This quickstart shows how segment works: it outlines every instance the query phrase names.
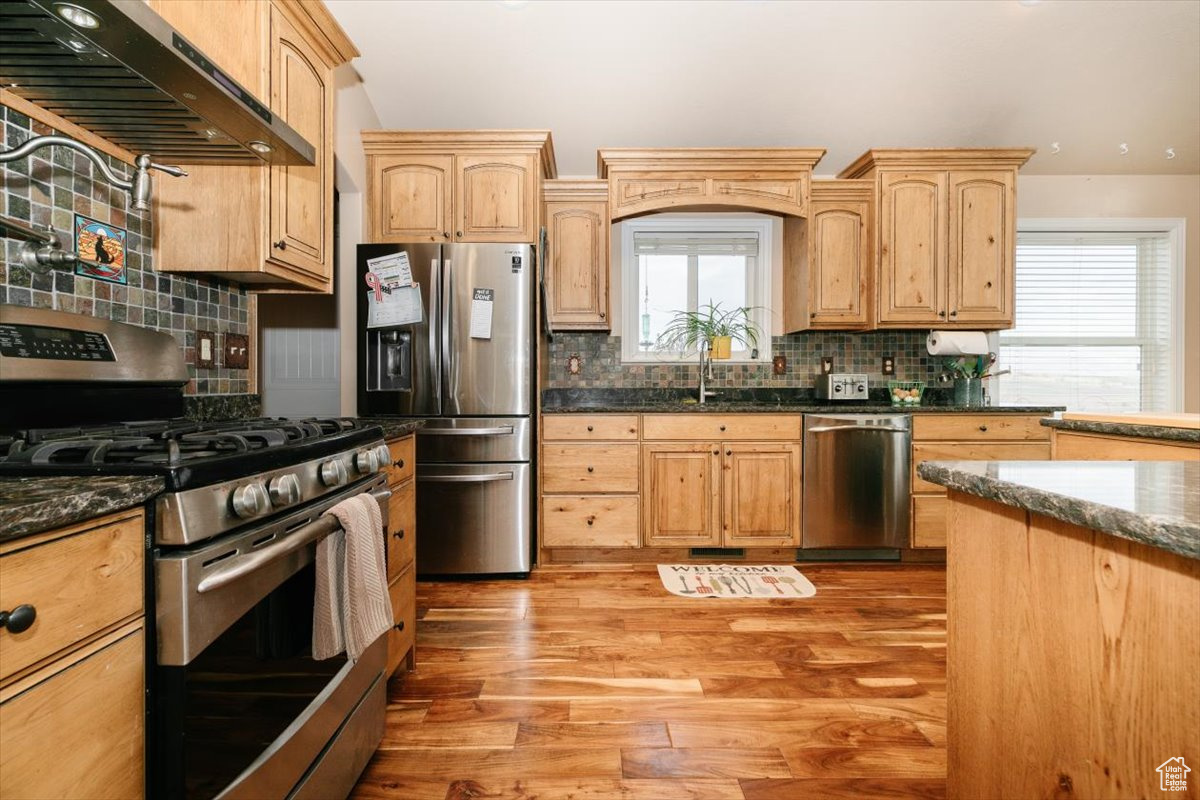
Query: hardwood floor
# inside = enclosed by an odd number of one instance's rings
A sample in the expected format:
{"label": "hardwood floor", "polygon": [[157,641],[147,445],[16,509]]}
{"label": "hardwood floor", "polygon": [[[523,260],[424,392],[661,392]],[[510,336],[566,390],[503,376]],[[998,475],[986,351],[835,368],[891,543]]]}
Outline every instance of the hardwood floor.
{"label": "hardwood floor", "polygon": [[676,597],[662,589],[653,566],[595,571],[561,568],[540,569],[527,581],[419,582],[416,670],[390,684],[386,737],[351,797],[359,800],[790,800],[826,798],[940,798],[945,796],[945,570],[939,565],[803,565],[819,593],[805,600],[705,600]]}

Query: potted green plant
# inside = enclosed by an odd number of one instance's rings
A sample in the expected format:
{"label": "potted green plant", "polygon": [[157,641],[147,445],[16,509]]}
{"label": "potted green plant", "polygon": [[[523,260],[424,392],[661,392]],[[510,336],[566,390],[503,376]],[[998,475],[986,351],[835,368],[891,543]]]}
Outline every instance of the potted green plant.
{"label": "potted green plant", "polygon": [[707,341],[710,346],[710,357],[716,359],[730,359],[733,341],[737,341],[748,349],[756,348],[759,330],[749,317],[750,307],[736,307],[726,310],[718,303],[714,304],[710,302],[696,311],[676,311],[674,317],[664,329],[658,339],[658,346],[663,349],[686,350],[699,347],[700,341]]}

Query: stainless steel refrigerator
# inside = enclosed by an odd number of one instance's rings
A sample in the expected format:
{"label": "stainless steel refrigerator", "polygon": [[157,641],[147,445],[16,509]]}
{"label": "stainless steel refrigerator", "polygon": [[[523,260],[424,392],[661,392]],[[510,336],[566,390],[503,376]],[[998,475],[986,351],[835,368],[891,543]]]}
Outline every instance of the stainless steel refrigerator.
{"label": "stainless steel refrigerator", "polygon": [[[371,244],[358,247],[360,348],[358,408],[360,416],[394,415],[426,418],[427,424],[417,433],[417,571],[429,575],[520,574],[531,570],[534,496],[533,443],[534,249],[528,244]],[[375,296],[365,281],[369,259],[405,253],[422,306],[421,321],[387,327],[368,327],[369,307]]]}

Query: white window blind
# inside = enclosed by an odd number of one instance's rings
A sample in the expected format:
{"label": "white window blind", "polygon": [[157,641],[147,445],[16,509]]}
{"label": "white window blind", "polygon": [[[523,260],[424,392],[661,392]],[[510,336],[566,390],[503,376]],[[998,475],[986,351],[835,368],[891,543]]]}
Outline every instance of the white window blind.
{"label": "white window blind", "polygon": [[1173,404],[1172,365],[1172,246],[1167,232],[1022,232],[1018,234],[1016,257],[1016,328],[1000,333],[1001,360],[1013,373],[997,379],[996,398],[1002,403],[1064,405],[1072,409],[1119,411],[1170,410]]}
{"label": "white window blind", "polygon": [[734,236],[718,233],[708,235],[692,233],[673,233],[669,232],[653,233],[636,232],[634,236],[634,254],[638,256],[647,255],[679,255],[684,256],[727,255],[757,257],[758,253],[758,236]]}

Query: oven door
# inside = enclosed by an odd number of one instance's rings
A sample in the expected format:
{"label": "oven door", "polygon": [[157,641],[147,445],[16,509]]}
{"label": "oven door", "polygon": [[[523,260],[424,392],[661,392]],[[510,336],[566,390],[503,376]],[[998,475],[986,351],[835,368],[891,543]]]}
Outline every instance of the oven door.
{"label": "oven door", "polygon": [[198,548],[155,554],[157,666],[153,688],[155,713],[151,775],[154,796],[191,799],[288,797],[303,792],[307,778],[317,774],[323,786],[350,789],[382,736],[385,699],[386,636],[378,638],[354,664],[343,653],[322,662],[311,659],[316,542],[338,528],[334,520],[320,515],[335,503],[361,492],[372,492],[386,514],[386,478],[378,474],[325,501],[284,518]]}

